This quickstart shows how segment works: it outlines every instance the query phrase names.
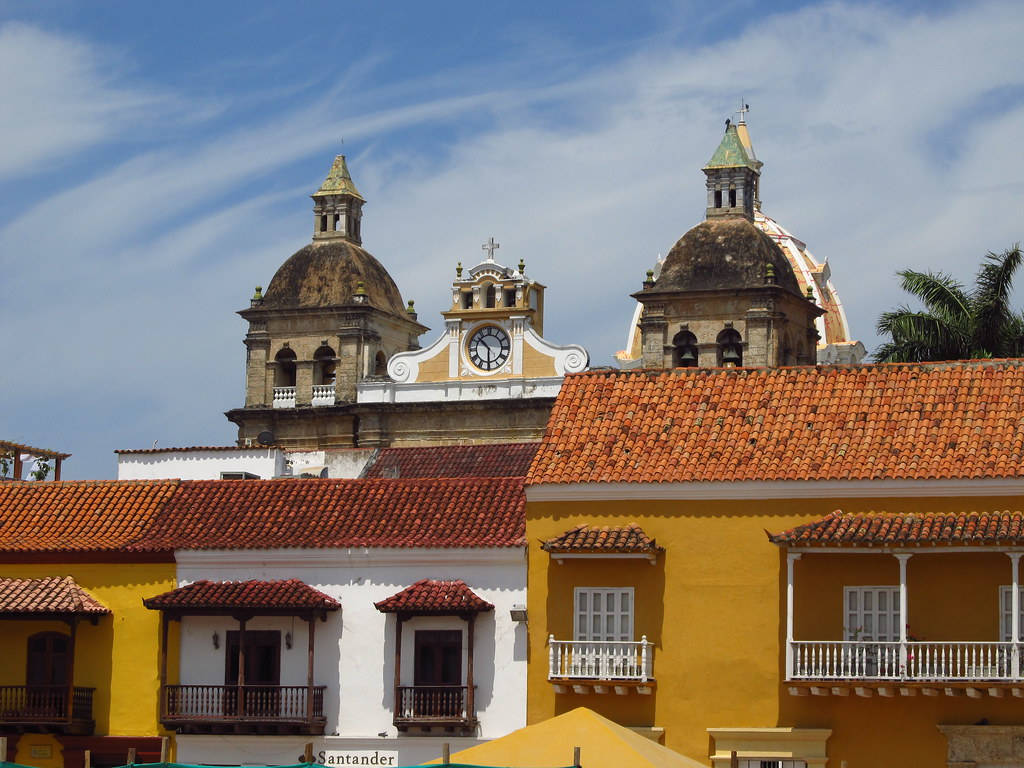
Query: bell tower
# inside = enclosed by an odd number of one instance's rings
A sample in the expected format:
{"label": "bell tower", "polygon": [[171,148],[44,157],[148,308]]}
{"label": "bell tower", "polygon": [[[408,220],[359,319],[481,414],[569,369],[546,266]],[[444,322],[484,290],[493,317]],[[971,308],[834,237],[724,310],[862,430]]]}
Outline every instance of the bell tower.
{"label": "bell tower", "polygon": [[362,208],[365,201],[356,188],[350,175],[344,155],[337,155],[326,178],[318,190],[311,196],[314,202],[314,243],[343,239],[361,246],[361,226]]}
{"label": "bell tower", "polygon": [[753,222],[755,209],[759,208],[758,191],[761,163],[753,154],[743,117],[744,111],[740,110],[741,118],[739,126],[726,119],[726,131],[717,149],[703,170],[706,176],[707,200],[706,219],[726,216],[742,216]]}

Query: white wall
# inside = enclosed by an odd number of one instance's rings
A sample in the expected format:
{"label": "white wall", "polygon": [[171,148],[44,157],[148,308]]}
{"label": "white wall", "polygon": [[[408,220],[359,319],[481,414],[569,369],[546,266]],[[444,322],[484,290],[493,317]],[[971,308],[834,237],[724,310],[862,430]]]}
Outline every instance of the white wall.
{"label": "white wall", "polygon": [[[476,594],[495,605],[495,611],[479,614],[475,626],[474,677],[479,728],[476,739],[455,738],[446,733],[443,740],[466,746],[505,734],[526,724],[526,626],[510,620],[511,606],[526,603],[526,558],[523,548],[426,550],[400,549],[229,551],[177,551],[179,584],[201,579],[228,580],[297,578],[339,600],[342,608],[317,625],[315,639],[315,684],[328,686],[325,699],[326,733],[339,739],[281,738],[281,754],[271,757],[269,737],[179,736],[178,762],[245,762],[243,753],[254,737],[261,746],[254,754],[268,756],[264,764],[293,762],[304,742],[314,740],[317,749],[343,750],[385,749],[400,750],[403,766],[440,756],[440,742],[437,738],[400,736],[393,725],[395,615],[379,613],[373,604],[423,578],[464,580]],[[185,617],[182,622],[181,677],[182,684],[223,684],[226,631],[239,628],[231,618]],[[266,617],[252,620],[246,627],[293,632],[293,649],[282,648],[281,685],[306,684],[306,623],[298,619]],[[453,617],[416,618],[403,627],[403,677],[411,682],[413,629],[466,627],[466,622]],[[220,632],[220,649],[212,648],[213,630]],[[228,759],[223,749],[240,751]]]}
{"label": "white wall", "polygon": [[153,453],[143,452],[118,454],[118,480],[153,479],[171,479],[196,480],[219,479],[222,472],[249,472],[263,479],[268,479],[282,474],[285,466],[285,454],[280,448],[240,448],[225,450],[185,449]]}

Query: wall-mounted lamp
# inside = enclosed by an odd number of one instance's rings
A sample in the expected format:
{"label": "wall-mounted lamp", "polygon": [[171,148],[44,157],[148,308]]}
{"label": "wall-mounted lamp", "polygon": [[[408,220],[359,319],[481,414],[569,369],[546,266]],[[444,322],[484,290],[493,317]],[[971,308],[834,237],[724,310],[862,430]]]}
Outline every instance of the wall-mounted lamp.
{"label": "wall-mounted lamp", "polygon": [[293,645],[293,638],[291,632],[286,632],[284,637],[286,649],[292,649]]}
{"label": "wall-mounted lamp", "polygon": [[212,635],[212,642],[214,649],[219,649],[220,643],[219,633],[215,630]]}
{"label": "wall-mounted lamp", "polygon": [[510,610],[510,616],[512,621],[517,622],[527,622],[528,619],[527,614],[527,610],[526,605],[514,604]]}

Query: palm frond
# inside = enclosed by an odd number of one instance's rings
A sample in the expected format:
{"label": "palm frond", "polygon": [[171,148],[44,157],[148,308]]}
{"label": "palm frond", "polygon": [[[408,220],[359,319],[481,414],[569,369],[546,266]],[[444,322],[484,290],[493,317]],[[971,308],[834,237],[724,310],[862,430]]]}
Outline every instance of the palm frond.
{"label": "palm frond", "polygon": [[897,273],[901,278],[901,287],[910,294],[920,299],[932,314],[946,317],[959,322],[971,315],[971,299],[964,290],[964,286],[951,276],[944,273],[920,272],[913,270],[904,270]]}
{"label": "palm frond", "polygon": [[925,312],[915,311],[906,306],[902,306],[893,311],[883,313],[879,319],[876,330],[881,335],[888,335],[892,341],[883,345],[878,354],[884,353],[888,360],[907,362],[925,360],[958,359],[967,355],[969,348],[969,326],[965,326],[963,317],[952,319]]}
{"label": "palm frond", "polygon": [[1024,260],[1020,244],[1000,254],[988,253],[979,271],[971,298],[975,323],[973,345],[999,356],[1010,354],[1009,349],[1013,344],[1010,338],[1009,327],[1013,314],[1009,306],[1009,299],[1015,274]]}

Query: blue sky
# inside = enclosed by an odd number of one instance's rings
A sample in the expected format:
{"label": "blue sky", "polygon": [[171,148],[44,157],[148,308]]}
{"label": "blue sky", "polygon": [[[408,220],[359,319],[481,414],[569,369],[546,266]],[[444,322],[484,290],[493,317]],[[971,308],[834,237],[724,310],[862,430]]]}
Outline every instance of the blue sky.
{"label": "blue sky", "polygon": [[0,437],[71,452],[66,477],[113,477],[115,448],[232,443],[234,431],[222,413],[242,403],[245,327],[234,313],[311,234],[310,199],[336,152],[344,151],[366,204],[363,243],[391,272],[434,335],[456,261],[472,262],[492,234],[508,264],[524,258],[532,275],[549,286],[545,332],[555,343],[584,343],[595,364],[608,364],[622,345],[644,271],[703,215],[703,166],[741,95],[751,106],[749,125],[761,161],[764,210],[828,260],[856,337],[873,349],[877,314],[902,301],[893,272],[906,266],[945,270],[969,281],[982,254],[1024,239],[1024,73],[1019,56],[1024,10],[1020,2],[936,3],[593,2],[581,3],[81,3],[0,1],[0,317],[7,341]]}

